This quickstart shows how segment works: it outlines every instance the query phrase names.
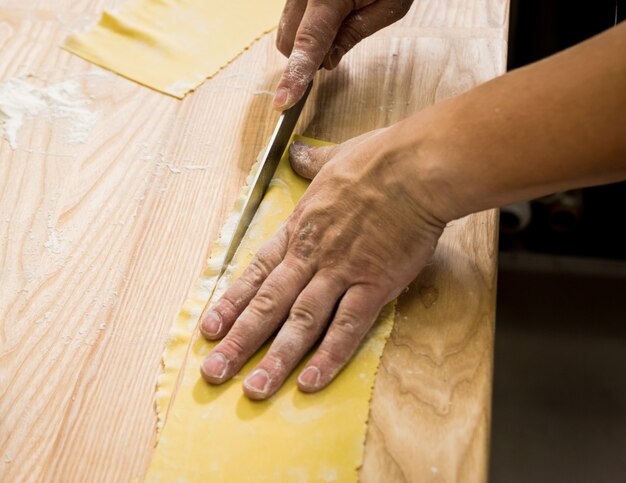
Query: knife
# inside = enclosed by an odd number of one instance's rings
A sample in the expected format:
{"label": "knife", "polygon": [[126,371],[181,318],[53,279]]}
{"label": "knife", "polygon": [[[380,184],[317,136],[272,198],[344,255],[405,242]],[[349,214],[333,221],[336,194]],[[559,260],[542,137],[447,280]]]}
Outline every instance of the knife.
{"label": "knife", "polygon": [[241,216],[229,242],[227,248],[217,280],[221,277],[232,260],[263,198],[283,154],[288,145],[304,105],[312,88],[313,81],[311,81],[302,97],[295,105],[281,113],[268,145],[260,161],[260,165],[250,185],[249,192],[244,202]]}

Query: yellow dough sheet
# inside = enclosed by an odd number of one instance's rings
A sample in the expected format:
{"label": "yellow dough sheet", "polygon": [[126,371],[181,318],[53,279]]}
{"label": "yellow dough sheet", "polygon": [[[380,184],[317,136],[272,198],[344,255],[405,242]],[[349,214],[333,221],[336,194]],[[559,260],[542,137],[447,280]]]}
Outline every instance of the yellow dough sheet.
{"label": "yellow dough sheet", "polygon": [[[199,316],[213,288],[226,248],[223,243],[234,228],[248,187],[242,193],[213,250],[208,266],[194,286],[177,319],[164,354],[164,370],[158,381],[156,403],[161,434],[145,481],[216,482],[355,482],[362,459],[371,394],[379,361],[393,324],[395,303],[386,307],[353,360],[325,390],[314,394],[303,394],[297,388],[296,379],[304,364],[299,366],[276,394],[267,401],[251,401],[243,395],[241,383],[269,348],[268,344],[248,362],[234,379],[219,386],[210,386],[200,376],[200,363],[216,342],[204,341],[197,329]],[[267,192],[232,262],[218,284],[212,300],[217,299],[243,270],[262,243],[271,237],[292,211],[308,185],[308,181],[295,174],[285,153]],[[311,139],[298,138],[316,146],[328,144]]]}
{"label": "yellow dough sheet", "polygon": [[87,31],[72,34],[64,41],[63,48],[87,60],[156,90],[181,98],[217,72],[245,50],[264,33],[272,30],[278,22],[285,0],[132,0],[115,12],[104,12],[98,23]]}

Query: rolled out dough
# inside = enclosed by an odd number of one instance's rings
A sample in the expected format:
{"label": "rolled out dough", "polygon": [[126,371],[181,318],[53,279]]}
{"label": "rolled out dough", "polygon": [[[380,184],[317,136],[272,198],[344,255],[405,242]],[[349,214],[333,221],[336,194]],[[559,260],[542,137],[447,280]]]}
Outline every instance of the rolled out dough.
{"label": "rolled out dough", "polygon": [[284,0],[132,0],[115,12],[104,12],[98,23],[87,31],[71,34],[62,45],[65,49],[87,60],[156,90],[181,98],[234,59],[263,34],[273,29],[279,20]]}
{"label": "rolled out dough", "polygon": [[[178,317],[164,355],[164,371],[158,381],[156,402],[161,432],[145,481],[226,482],[352,482],[357,480],[357,472],[362,460],[370,398],[380,357],[392,327],[395,312],[393,303],[386,307],[353,360],[329,387],[317,394],[303,394],[297,389],[296,378],[303,364],[291,375],[280,390],[268,401],[254,402],[243,396],[241,382],[267,350],[268,344],[246,365],[234,379],[220,386],[211,386],[202,380],[199,370],[201,361],[215,344],[205,341],[196,330],[198,318],[212,290],[225,247],[219,240],[214,246],[209,265],[193,288]],[[285,154],[257,213],[233,261],[219,283],[213,298],[217,299],[233,279],[240,274],[262,243],[274,234],[291,212],[308,185],[307,181],[293,173]],[[227,239],[241,208],[241,198],[222,231],[221,239]],[[327,143],[301,138],[319,146]]]}

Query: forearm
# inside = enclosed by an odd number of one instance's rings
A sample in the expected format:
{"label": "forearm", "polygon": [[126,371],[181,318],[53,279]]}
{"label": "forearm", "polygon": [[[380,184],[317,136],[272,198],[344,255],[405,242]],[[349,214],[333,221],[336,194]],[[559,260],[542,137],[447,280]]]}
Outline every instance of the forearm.
{"label": "forearm", "polygon": [[407,150],[414,154],[416,175],[420,180],[420,189],[426,188],[432,201],[437,204],[441,195],[452,201],[452,206],[442,207],[442,218],[454,218],[477,211],[572,188],[613,182],[626,179],[626,22],[600,35],[562,53],[484,84],[473,90],[420,112],[388,130],[395,140],[392,157]]}

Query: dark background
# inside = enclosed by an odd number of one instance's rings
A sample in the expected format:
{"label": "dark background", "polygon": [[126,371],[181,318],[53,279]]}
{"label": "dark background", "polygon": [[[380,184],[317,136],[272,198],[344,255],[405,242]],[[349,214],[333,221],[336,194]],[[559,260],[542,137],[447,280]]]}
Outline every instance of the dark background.
{"label": "dark background", "polygon": [[[571,219],[562,219],[558,230],[553,229],[545,204],[532,203],[532,221],[524,231],[513,236],[502,234],[500,240],[501,251],[527,250],[531,252],[626,260],[626,182],[612,185],[582,189],[580,210]],[[514,69],[556,53],[609,28],[626,17],[626,0],[599,0],[582,2],[558,0],[512,0],[511,11],[508,68]],[[615,55],[626,55],[624,51]]]}
{"label": "dark background", "polygon": [[[562,210],[560,217],[555,219],[553,208],[561,202],[536,201],[531,204],[532,218],[525,230],[515,233],[505,229],[509,219],[503,209],[500,246],[490,469],[490,482],[495,483],[609,483],[626,481],[626,182],[565,194],[574,203],[571,210]],[[512,0],[511,10],[509,68],[513,69],[550,55],[613,26],[616,19],[623,20],[626,13],[625,1],[590,1]]]}

